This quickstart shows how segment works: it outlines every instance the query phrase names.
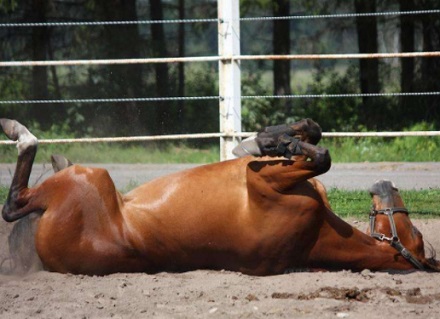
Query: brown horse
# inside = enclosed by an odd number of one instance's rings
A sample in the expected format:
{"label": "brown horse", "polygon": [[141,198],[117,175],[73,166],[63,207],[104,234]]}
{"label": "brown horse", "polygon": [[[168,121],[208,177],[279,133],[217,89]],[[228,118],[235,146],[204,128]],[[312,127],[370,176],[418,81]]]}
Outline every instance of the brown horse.
{"label": "brown horse", "polygon": [[[203,268],[232,270],[254,275],[279,274],[293,268],[325,269],[380,270],[397,269],[404,270],[420,268],[439,270],[438,261],[425,257],[422,235],[412,226],[397,190],[385,181],[378,182],[372,189],[374,208],[371,236],[361,232],[340,219],[331,211],[323,184],[312,178],[329,170],[331,161],[328,151],[315,145],[321,137],[321,130],[317,124],[308,119],[289,125],[270,127],[253,138],[244,141],[236,150],[238,155],[249,153],[255,155],[199,167],[156,179],[137,188],[125,195],[119,194],[106,170],[73,165],[69,162],[54,158],[58,172],[36,187],[28,188],[28,182],[37,147],[37,139],[17,121],[2,119],[0,123],[9,138],[17,141],[18,155],[17,165],[8,197],[2,213],[5,220],[14,221],[32,213],[41,215],[35,235],[35,245],[44,267],[51,271],[102,275],[117,272],[133,272],[184,271]],[[384,208],[396,213],[394,218],[381,214]]]}

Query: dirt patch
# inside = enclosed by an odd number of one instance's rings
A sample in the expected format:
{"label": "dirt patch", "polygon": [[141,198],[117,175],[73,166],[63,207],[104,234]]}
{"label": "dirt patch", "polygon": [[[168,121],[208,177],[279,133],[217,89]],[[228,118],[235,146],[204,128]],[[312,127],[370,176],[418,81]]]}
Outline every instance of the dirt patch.
{"label": "dirt patch", "polygon": [[[278,276],[254,277],[233,272],[200,270],[183,273],[133,274],[116,274],[104,277],[61,274],[39,271],[20,276],[0,275],[0,318],[212,318],[398,318],[440,318],[440,274],[416,271],[410,272],[376,272],[364,271],[356,274],[350,271],[326,272],[296,272]],[[414,223],[436,250],[440,252],[440,239],[437,235],[440,224],[439,220],[415,220]],[[11,259],[4,259],[8,254],[7,238],[12,226],[1,221],[0,226],[0,252],[3,270],[11,266]],[[356,221],[355,226],[364,230],[367,223]]]}

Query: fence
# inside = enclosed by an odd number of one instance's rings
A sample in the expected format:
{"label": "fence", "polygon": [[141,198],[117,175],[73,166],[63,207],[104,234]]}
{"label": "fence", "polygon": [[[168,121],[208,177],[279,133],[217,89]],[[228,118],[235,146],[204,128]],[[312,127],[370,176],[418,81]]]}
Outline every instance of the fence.
{"label": "fence", "polygon": [[[275,17],[240,18],[239,9],[239,1],[223,0],[218,0],[218,19],[210,19],[123,21],[73,22],[21,23],[1,23],[0,28],[21,27],[56,26],[60,27],[67,26],[132,24],[216,22],[218,26],[218,32],[219,56],[163,58],[86,60],[42,61],[0,61],[0,67],[63,66],[115,64],[173,63],[182,62],[189,63],[207,61],[217,61],[219,65],[219,96],[136,98],[47,100],[20,100],[0,101],[0,104],[30,104],[53,103],[92,103],[123,102],[168,101],[190,99],[219,99],[220,133],[192,134],[185,134],[132,137],[63,139],[39,140],[42,144],[65,143],[126,142],[135,141],[211,138],[220,138],[221,142],[220,156],[222,160],[233,158],[232,149],[240,138],[249,136],[255,133],[241,131],[241,99],[276,98],[296,99],[301,98],[327,98],[395,96],[415,96],[440,95],[440,92],[411,92],[389,93],[351,94],[295,95],[273,96],[241,96],[241,80],[240,65],[242,61],[257,60],[273,60],[358,59],[375,59],[421,57],[440,57],[440,52],[413,52],[391,53],[353,54],[262,55],[240,55],[240,21],[295,19],[315,19],[342,18],[362,16],[408,15],[413,14],[439,14],[440,10],[432,10],[397,12],[383,12],[352,14],[341,14]],[[417,132],[347,132],[323,133],[323,137],[354,137],[377,136],[386,137],[409,136],[440,136],[440,131],[421,131]],[[0,141],[0,144],[12,144],[12,141]]]}

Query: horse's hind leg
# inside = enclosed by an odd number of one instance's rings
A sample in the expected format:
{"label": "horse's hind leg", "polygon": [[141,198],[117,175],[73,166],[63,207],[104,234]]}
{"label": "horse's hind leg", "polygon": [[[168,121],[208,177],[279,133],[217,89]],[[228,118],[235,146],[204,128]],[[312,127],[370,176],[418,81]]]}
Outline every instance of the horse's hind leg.
{"label": "horse's hind leg", "polygon": [[17,142],[18,156],[16,168],[6,202],[3,208],[2,215],[5,220],[9,222],[14,221],[24,216],[33,211],[34,210],[25,208],[27,201],[21,197],[21,192],[27,189],[33,162],[36,154],[38,141],[34,135],[30,133],[28,129],[15,120],[4,119],[0,119],[0,124],[2,127],[4,132],[8,138]]}

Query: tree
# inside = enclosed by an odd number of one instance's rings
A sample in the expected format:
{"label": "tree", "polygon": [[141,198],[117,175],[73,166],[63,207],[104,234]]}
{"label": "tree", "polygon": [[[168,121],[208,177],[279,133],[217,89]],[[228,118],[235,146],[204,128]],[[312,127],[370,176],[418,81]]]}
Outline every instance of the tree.
{"label": "tree", "polygon": [[[290,78],[290,60],[273,60],[274,95],[291,95]],[[276,55],[284,55],[290,53],[290,20],[286,19],[287,20],[274,20],[273,25],[273,53]],[[290,15],[290,7],[289,0],[276,0],[272,2],[273,15],[277,17]],[[291,112],[291,106],[292,104],[290,99],[279,99],[278,102],[279,107],[283,108],[285,113],[288,114]]]}
{"label": "tree", "polygon": [[[31,49],[32,55],[31,59],[35,61],[43,61],[47,59],[49,37],[48,28],[44,26],[32,26]],[[49,99],[48,82],[48,74],[46,66],[32,66],[32,86],[31,98],[37,100],[45,100]],[[46,22],[46,10],[47,4],[46,0],[31,0],[30,9],[28,12],[29,16],[27,17],[28,21],[39,23]],[[49,104],[31,105],[31,115],[41,124],[44,129],[48,128],[50,122],[47,117],[51,118],[52,116],[53,107]]]}
{"label": "tree", "polygon": [[[356,17],[356,26],[358,38],[359,53],[378,53],[377,30],[377,23],[375,17]],[[379,61],[376,59],[359,59],[360,75],[360,85],[362,93],[376,93],[380,92],[379,72]],[[368,127],[376,127],[379,122],[380,124],[380,107],[374,97],[363,97],[363,103],[360,112],[360,116],[364,119],[365,123]],[[354,2],[356,13],[365,13],[376,12],[376,1],[374,0],[369,1],[359,0],[355,0]]]}
{"label": "tree", "polygon": [[[440,50],[440,22],[437,15],[421,15],[420,19],[422,23],[423,43],[423,51],[427,52]],[[419,86],[419,90],[429,92],[438,91],[438,75],[440,72],[440,60],[437,58],[428,58],[422,58],[421,71],[421,77]],[[423,97],[417,106],[417,118],[423,120],[431,122],[436,122],[438,126],[440,123],[438,106],[440,102],[440,97],[437,95]],[[425,0],[418,3],[425,9],[438,7],[438,2],[435,0]]]}
{"label": "tree", "polygon": [[[185,96],[185,67],[184,63],[178,63],[178,83],[177,96]],[[185,57],[185,24],[180,22],[178,29],[178,53],[179,57]],[[181,120],[179,121],[181,124],[181,131],[183,132],[186,130],[185,125],[185,102],[181,99],[178,103],[178,107]],[[179,19],[185,19],[185,0],[178,0],[178,13]]]}
{"label": "tree", "polygon": [[[167,47],[166,45],[164,28],[163,24],[155,23],[151,25],[152,47],[154,57],[167,57]],[[159,97],[165,97],[169,96],[169,80],[168,76],[169,72],[167,63],[157,63],[154,65],[156,77],[156,91]],[[155,121],[158,126],[158,132],[164,134],[168,132],[172,122],[171,118],[173,117],[172,108],[164,102],[157,103]],[[150,0],[150,15],[152,20],[162,20],[164,19],[162,3],[161,0]]]}
{"label": "tree", "polygon": [[[402,52],[415,52],[415,27],[414,16],[406,15],[400,15],[400,44]],[[400,80],[401,92],[414,92],[415,68],[414,58],[401,58],[401,71]],[[400,97],[400,112],[404,112],[408,115],[408,119],[414,118],[417,109],[414,104],[415,99],[410,97]],[[415,11],[415,5],[414,0],[399,0],[400,11]]]}
{"label": "tree", "polygon": [[[400,15],[400,34],[401,52],[415,52],[415,25],[413,16],[405,15]],[[412,92],[414,83],[414,58],[402,58],[401,61],[401,88],[402,92]],[[415,11],[415,5],[414,0],[400,0],[399,4],[400,6],[400,11]]]}
{"label": "tree", "polygon": [[[138,58],[141,56],[140,52],[141,40],[139,35],[138,26],[135,24],[126,24],[117,26],[109,25],[105,26],[104,31],[104,50],[100,50],[104,58],[114,59],[131,58]],[[143,89],[142,72],[142,68],[137,65],[129,64],[123,65],[109,65],[102,70],[107,74],[102,78],[106,79],[105,84],[116,97],[135,98],[142,96]],[[98,18],[105,21],[137,21],[136,0],[96,0]],[[142,108],[135,102],[123,102],[113,106],[112,110],[117,115],[112,117],[117,121],[116,125],[111,125],[117,128],[120,134],[139,132],[143,131],[145,126],[141,120]]]}

